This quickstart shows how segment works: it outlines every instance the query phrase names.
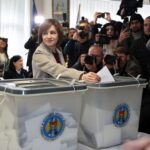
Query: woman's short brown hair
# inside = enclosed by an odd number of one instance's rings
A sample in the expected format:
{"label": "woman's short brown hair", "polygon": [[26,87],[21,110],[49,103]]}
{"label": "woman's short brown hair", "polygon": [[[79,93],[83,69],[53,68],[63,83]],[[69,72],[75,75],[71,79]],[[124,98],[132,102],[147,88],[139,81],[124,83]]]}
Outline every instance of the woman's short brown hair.
{"label": "woman's short brown hair", "polygon": [[54,19],[47,19],[40,25],[38,34],[39,38],[39,43],[43,42],[42,41],[42,36],[43,32],[47,31],[52,25],[54,25],[58,33],[58,39],[57,46],[58,48],[63,38],[63,32],[61,24],[56,20]]}

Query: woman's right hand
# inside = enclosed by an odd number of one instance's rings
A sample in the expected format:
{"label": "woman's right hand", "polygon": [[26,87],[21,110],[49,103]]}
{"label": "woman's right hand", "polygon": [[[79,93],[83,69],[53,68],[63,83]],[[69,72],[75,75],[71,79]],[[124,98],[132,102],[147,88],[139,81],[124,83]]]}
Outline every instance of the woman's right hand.
{"label": "woman's right hand", "polygon": [[96,73],[92,72],[88,72],[90,73],[86,73],[82,75],[81,80],[85,80],[83,81],[91,83],[96,83],[100,82],[101,79]]}

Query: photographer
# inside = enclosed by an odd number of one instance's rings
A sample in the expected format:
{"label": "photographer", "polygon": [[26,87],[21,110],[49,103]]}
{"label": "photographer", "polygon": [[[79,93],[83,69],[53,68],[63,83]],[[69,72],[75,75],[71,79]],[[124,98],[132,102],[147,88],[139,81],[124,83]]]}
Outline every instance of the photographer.
{"label": "photographer", "polygon": [[112,22],[111,21],[110,13],[107,12],[103,13],[99,12],[95,12],[94,14],[94,18],[93,23],[91,26],[91,31],[92,37],[91,35],[93,42],[93,43],[97,43],[97,41],[95,39],[96,34],[99,34],[100,29],[101,31],[102,24],[98,23],[97,22],[98,19],[102,18],[108,21],[108,22]]}
{"label": "photographer", "polygon": [[120,34],[118,41],[118,46],[122,46],[126,48],[124,49],[130,49],[132,45],[132,44],[135,40],[140,39],[143,33],[143,25],[144,21],[141,15],[139,14],[133,14],[132,16],[131,14],[130,21],[125,23],[124,26],[126,28],[123,28]]}
{"label": "photographer", "polygon": [[88,50],[92,43],[91,43],[89,39],[89,34],[83,30],[86,28],[83,26],[79,26],[78,29],[78,31],[74,33],[73,38],[69,40],[65,46],[64,50],[64,54],[68,56],[68,66],[69,68],[73,66],[77,61],[81,53],[85,52],[86,54],[88,51]]}
{"label": "photographer", "polygon": [[32,76],[32,58],[33,54],[35,51],[38,45],[38,28],[40,27],[37,26],[33,28],[32,27],[31,35],[27,42],[24,44],[24,47],[29,50],[28,53],[27,60],[27,64],[26,64],[28,67],[28,71],[30,75],[31,78]]}
{"label": "photographer", "polygon": [[102,47],[96,44],[94,45],[92,45],[89,49],[88,54],[81,54],[78,61],[73,67],[73,68],[84,71],[89,72],[89,71],[94,72],[95,72],[95,73],[101,69],[103,65],[102,64],[103,56],[103,52]]}
{"label": "photographer", "polygon": [[103,66],[107,66],[107,67],[111,73],[113,75],[117,73],[118,73],[118,68],[117,61],[117,57],[115,55],[111,55],[107,54],[107,56],[106,54],[103,60]]}
{"label": "photographer", "polygon": [[130,54],[129,53],[126,49],[122,47],[118,47],[114,52],[114,56],[115,54],[117,58],[116,61],[117,59],[117,64],[119,75],[124,76],[137,77],[137,75],[142,74],[141,67],[138,61],[135,57]]}

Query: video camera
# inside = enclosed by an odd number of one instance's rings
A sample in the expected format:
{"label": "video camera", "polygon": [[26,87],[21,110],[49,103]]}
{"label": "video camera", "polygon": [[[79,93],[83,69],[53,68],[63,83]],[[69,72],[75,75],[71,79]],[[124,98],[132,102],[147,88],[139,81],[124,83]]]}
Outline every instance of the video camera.
{"label": "video camera", "polygon": [[87,55],[84,60],[85,64],[93,65],[91,64],[96,63],[96,56],[88,55]]}

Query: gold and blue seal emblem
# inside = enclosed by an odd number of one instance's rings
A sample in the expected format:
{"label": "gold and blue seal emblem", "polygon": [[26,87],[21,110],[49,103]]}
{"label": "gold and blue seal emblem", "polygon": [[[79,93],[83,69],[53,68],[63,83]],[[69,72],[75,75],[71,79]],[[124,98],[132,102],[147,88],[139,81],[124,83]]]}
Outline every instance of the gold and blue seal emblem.
{"label": "gold and blue seal emblem", "polygon": [[43,137],[47,140],[54,140],[58,138],[60,136],[61,136],[64,130],[65,126],[65,121],[63,117],[60,113],[54,112],[52,114],[51,112],[48,116],[47,115],[44,119],[41,126],[41,133]]}
{"label": "gold and blue seal emblem", "polygon": [[114,122],[115,126],[120,127],[122,127],[126,125],[130,117],[130,112],[128,104],[124,103],[123,104],[119,104],[118,107],[117,105],[114,111],[113,120],[113,124]]}

